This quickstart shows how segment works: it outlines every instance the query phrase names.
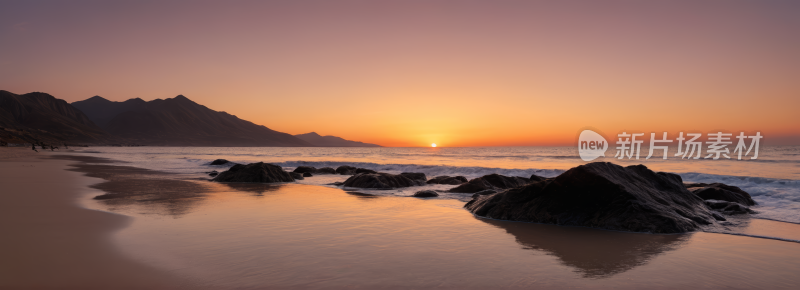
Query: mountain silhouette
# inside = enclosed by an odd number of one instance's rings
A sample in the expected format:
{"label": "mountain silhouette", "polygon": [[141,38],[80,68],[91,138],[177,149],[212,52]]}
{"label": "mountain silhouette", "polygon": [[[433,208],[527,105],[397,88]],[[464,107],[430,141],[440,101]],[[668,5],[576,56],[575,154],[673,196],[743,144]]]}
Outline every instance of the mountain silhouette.
{"label": "mountain silhouette", "polygon": [[355,141],[346,140],[342,138],[334,136],[321,136],[314,132],[303,134],[293,135],[315,146],[324,147],[383,147],[379,145],[366,143]]}
{"label": "mountain silhouette", "polygon": [[0,132],[0,139],[4,139],[11,143],[35,143],[42,142],[53,145],[58,145],[65,142],[90,143],[111,143],[119,141],[105,132],[88,118],[85,114],[65,101],[54,97],[46,93],[36,92],[19,95],[0,89],[0,127],[4,127]]}
{"label": "mountain silhouette", "polygon": [[110,101],[98,96],[72,103],[73,106],[81,111],[109,134],[123,138],[137,144],[163,146],[314,146],[309,143],[286,133],[278,132],[242,119],[228,113],[215,111],[194,102],[182,95],[173,98],[152,100],[147,102],[137,98],[121,102]]}

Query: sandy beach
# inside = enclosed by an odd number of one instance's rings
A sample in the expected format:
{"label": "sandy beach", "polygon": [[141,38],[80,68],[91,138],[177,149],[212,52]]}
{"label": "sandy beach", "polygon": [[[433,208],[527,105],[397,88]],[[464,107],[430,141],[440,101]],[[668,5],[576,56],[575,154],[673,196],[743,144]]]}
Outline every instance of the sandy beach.
{"label": "sandy beach", "polygon": [[190,289],[196,286],[189,281],[177,278],[173,275],[136,262],[122,255],[117,246],[111,243],[111,235],[132,223],[132,217],[80,207],[80,200],[90,198],[93,190],[87,186],[101,181],[96,178],[87,177],[80,173],[66,170],[72,161],[42,158],[52,153],[36,153],[27,148],[0,148],[0,192],[0,227],[3,231],[3,237],[0,241],[0,288],[6,289]]}
{"label": "sandy beach", "polygon": [[[380,196],[309,184],[224,184],[188,179],[172,173],[133,167],[127,163],[66,152],[29,153],[21,148],[4,148],[0,174],[3,181],[2,224],[6,238],[2,242],[2,289],[78,288],[83,289],[171,289],[203,287],[213,289],[525,289],[536,286],[551,289],[642,289],[672,289],[686,287],[697,289],[791,289],[800,285],[800,279],[794,274],[800,267],[800,243],[733,235],[698,232],[684,234],[658,235],[480,219],[463,209],[463,200]],[[740,233],[797,239],[800,225],[754,219]]]}

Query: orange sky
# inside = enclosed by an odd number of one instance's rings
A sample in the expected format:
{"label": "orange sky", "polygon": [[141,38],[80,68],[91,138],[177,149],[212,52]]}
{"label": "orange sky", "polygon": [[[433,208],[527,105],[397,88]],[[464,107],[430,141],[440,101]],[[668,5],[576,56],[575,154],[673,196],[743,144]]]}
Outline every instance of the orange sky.
{"label": "orange sky", "polygon": [[500,146],[573,144],[581,129],[592,126],[611,136],[622,131],[661,132],[726,130],[732,132],[761,130],[766,144],[772,135],[800,141],[800,38],[799,1],[644,1],[198,1],[108,3],[88,1],[27,2],[4,1],[0,5],[0,89],[18,93],[42,91],[71,102],[99,95],[111,100],[170,98],[182,94],[201,104],[291,134],[315,132],[389,146]]}

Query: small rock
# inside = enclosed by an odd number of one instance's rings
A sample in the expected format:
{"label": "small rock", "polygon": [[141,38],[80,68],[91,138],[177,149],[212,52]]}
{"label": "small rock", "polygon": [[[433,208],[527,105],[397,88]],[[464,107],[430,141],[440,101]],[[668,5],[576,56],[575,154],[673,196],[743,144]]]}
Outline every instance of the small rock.
{"label": "small rock", "polygon": [[293,172],[300,173],[315,172],[316,170],[316,168],[315,167],[307,166],[299,166],[293,170]]}
{"label": "small rock", "polygon": [[352,175],[356,174],[356,169],[358,168],[344,165],[337,168],[335,169],[336,173],[343,175]]}
{"label": "small rock", "polygon": [[423,198],[434,197],[438,197],[439,195],[438,193],[432,190],[422,190],[424,191],[419,191],[413,194],[413,197],[419,197]]}
{"label": "small rock", "polygon": [[440,184],[455,185],[459,185],[468,182],[468,180],[463,176],[457,176],[453,177],[447,176],[438,176],[436,177],[431,179],[426,182],[429,184]]}
{"label": "small rock", "polygon": [[212,165],[223,165],[229,163],[230,161],[223,159],[216,159],[209,164]]}
{"label": "small rock", "polygon": [[305,172],[301,174],[303,175],[301,176],[306,177],[312,177],[313,175],[309,172]]}

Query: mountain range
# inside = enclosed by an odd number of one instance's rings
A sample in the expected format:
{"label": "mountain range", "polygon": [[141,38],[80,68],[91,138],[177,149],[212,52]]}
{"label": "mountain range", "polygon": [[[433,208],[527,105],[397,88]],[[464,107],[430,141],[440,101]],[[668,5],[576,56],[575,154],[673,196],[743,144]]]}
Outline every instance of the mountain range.
{"label": "mountain range", "polygon": [[322,136],[314,132],[303,134],[294,135],[294,136],[312,144],[316,146],[327,147],[381,147],[380,145],[347,140],[339,137],[333,136]]}
{"label": "mountain range", "polygon": [[67,141],[91,144],[129,144],[159,146],[213,146],[250,147],[255,146],[294,147],[374,147],[378,145],[346,140],[333,136],[320,136],[314,132],[295,136],[270,129],[239,118],[225,112],[215,111],[192,101],[182,95],[172,98],[147,101],[137,98],[121,102],[111,101],[98,96],[70,104],[45,93],[33,93],[18,95],[5,91],[0,92],[0,142],[18,142],[22,143],[41,142],[59,144]]}
{"label": "mountain range", "polygon": [[60,145],[67,141],[82,143],[115,143],[118,138],[110,135],[95,124],[82,112],[65,101],[45,93],[37,92],[19,95],[6,91],[0,90],[0,137],[8,143],[35,143],[44,142],[50,145]]}

